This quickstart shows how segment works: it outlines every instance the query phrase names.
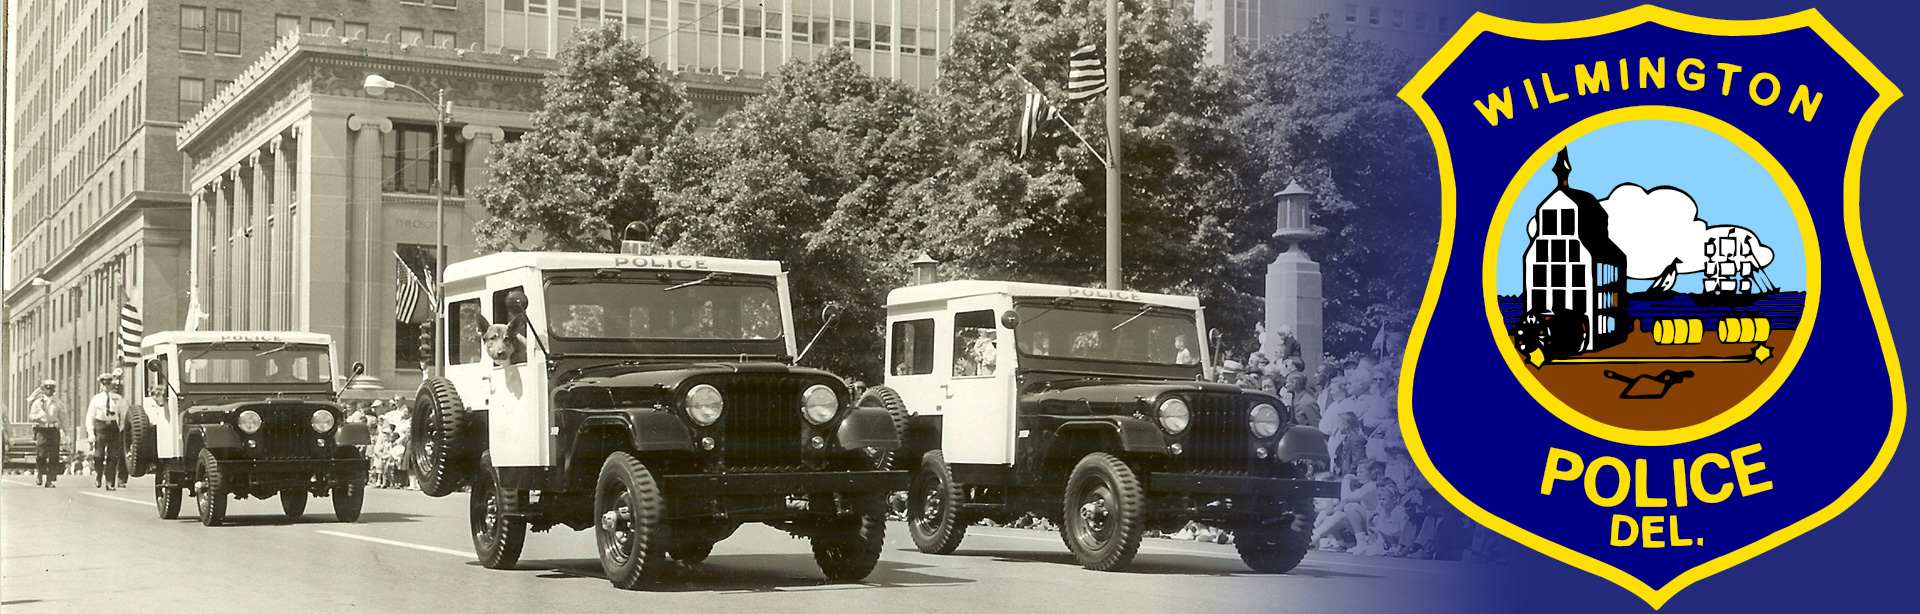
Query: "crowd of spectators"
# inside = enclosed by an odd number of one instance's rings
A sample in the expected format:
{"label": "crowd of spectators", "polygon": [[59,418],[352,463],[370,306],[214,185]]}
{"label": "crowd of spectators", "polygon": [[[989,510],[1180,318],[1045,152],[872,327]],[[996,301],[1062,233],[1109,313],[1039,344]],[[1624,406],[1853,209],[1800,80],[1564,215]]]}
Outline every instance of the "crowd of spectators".
{"label": "crowd of spectators", "polygon": [[[1317,499],[1313,544],[1319,550],[1409,558],[1490,561],[1502,559],[1511,545],[1496,534],[1470,521],[1435,491],[1413,463],[1398,423],[1398,388],[1400,380],[1398,345],[1384,333],[1372,352],[1325,357],[1316,373],[1307,372],[1298,342],[1283,328],[1269,352],[1253,352],[1244,362],[1225,360],[1218,377],[1223,381],[1276,394],[1285,404],[1294,424],[1316,427],[1327,439],[1330,461],[1316,466],[1318,479],[1338,481],[1342,486],[1339,499]],[[1222,541],[1216,532],[1194,529],[1195,538]]]}
{"label": "crowd of spectators", "polygon": [[408,464],[407,452],[410,434],[410,424],[407,407],[402,399],[397,398],[391,401],[353,401],[346,417],[346,421],[366,424],[371,442],[362,449],[369,462],[368,487],[417,490],[408,477]]}

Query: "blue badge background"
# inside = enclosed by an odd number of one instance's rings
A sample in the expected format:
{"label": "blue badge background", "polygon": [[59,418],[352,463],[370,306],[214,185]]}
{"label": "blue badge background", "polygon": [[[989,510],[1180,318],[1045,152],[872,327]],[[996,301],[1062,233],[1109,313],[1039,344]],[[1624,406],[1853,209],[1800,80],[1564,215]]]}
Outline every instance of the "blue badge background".
{"label": "blue badge background", "polygon": [[[1666,612],[1819,610],[1904,604],[1917,538],[1913,511],[1920,508],[1920,473],[1897,455],[1877,486],[1836,519],[1769,552],[1683,590],[1664,607]],[[1920,295],[1909,235],[1920,221],[1908,183],[1919,160],[1912,143],[1920,117],[1912,99],[1893,104],[1874,132],[1865,156],[1861,197],[1864,238],[1898,346],[1920,349]],[[1871,402],[1875,378],[1836,369],[1830,380],[1802,380],[1812,365],[1804,363],[1795,372],[1794,401],[1782,404],[1786,388],[1767,411],[1795,414],[1799,418],[1778,421],[1796,432],[1768,437],[1768,457],[1785,459],[1786,441],[1798,440],[1792,455],[1825,463],[1872,451],[1839,449],[1838,443],[1862,440],[1855,431],[1885,427],[1846,411],[1851,402]],[[1486,595],[1485,605],[1494,610],[1587,612],[1644,611],[1648,606],[1631,593],[1595,576],[1527,550],[1511,569],[1515,576],[1503,595]],[[1920,93],[1920,67],[1911,41],[1920,8],[1900,3],[1854,3],[1818,6],[1827,19],[1898,86]],[[1466,8],[1514,20],[1556,22],[1596,17],[1636,6],[1631,2],[1538,3],[1521,2],[1477,2]],[[1808,8],[1806,3],[1763,1],[1749,2],[1677,2],[1660,4],[1667,9],[1716,18],[1751,19],[1779,16]],[[1462,216],[1457,227],[1454,262],[1479,267],[1489,210],[1477,217]],[[1828,256],[1824,277],[1831,297],[1858,281],[1849,260]],[[1824,298],[1815,338],[1839,335],[1826,319],[1835,318],[1833,298]],[[1484,314],[1475,313],[1472,321],[1484,352],[1489,350]],[[1879,360],[1871,339],[1836,340],[1875,350],[1859,359]],[[1497,436],[1498,422],[1481,421],[1481,436]],[[1557,77],[1567,74],[1572,64],[1558,61],[1551,67]],[[1913,349],[1903,362],[1908,373],[1917,372]],[[1778,481],[1814,479],[1782,473],[1775,474]],[[1622,92],[1596,97],[1620,105]],[[1821,239],[1836,244],[1845,238],[1827,231]],[[1525,460],[1536,483],[1538,458]],[[1833,489],[1844,488],[1852,476],[1837,477]],[[1602,442],[1582,450],[1600,450],[1617,445]],[[1754,112],[1779,113],[1774,107],[1761,109],[1746,102]],[[1528,149],[1504,164],[1515,168]],[[1638,57],[1631,50],[1602,57]],[[1699,506],[1688,508],[1688,518],[1700,515]],[[1461,290],[1479,292],[1477,273],[1472,287]],[[1433,362],[1423,361],[1420,378]],[[1784,162],[1792,154],[1774,151]],[[1537,135],[1535,146],[1552,134]],[[1572,90],[1570,79],[1558,88]]]}

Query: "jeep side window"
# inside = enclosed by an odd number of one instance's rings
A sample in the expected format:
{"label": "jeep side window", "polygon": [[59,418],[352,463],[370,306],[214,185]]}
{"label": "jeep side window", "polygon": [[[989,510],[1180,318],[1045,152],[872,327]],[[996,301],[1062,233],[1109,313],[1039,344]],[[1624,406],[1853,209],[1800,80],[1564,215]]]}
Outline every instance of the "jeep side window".
{"label": "jeep side window", "polygon": [[932,373],[934,350],[933,318],[894,322],[892,329],[892,345],[891,356],[893,367],[893,375],[923,375]]}
{"label": "jeep side window", "polygon": [[448,352],[452,364],[471,364],[479,361],[481,357],[481,343],[486,323],[480,312],[480,303],[478,298],[455,302],[449,310],[453,321],[447,341],[449,345]]}
{"label": "jeep side window", "polygon": [[954,314],[953,375],[957,377],[990,376],[995,373],[997,365],[997,336],[998,330],[992,310],[981,310]]}
{"label": "jeep side window", "polygon": [[527,362],[527,329],[531,324],[526,313],[527,299],[524,291],[520,286],[494,292],[492,297],[494,311],[501,323],[507,326],[507,339],[511,348],[510,364],[523,364]]}
{"label": "jeep side window", "polygon": [[[150,396],[161,399],[165,398],[167,387],[166,374],[164,368],[156,371],[152,370],[147,371],[146,388]],[[162,366],[167,364],[168,357],[164,354],[154,355],[151,360],[158,361]]]}

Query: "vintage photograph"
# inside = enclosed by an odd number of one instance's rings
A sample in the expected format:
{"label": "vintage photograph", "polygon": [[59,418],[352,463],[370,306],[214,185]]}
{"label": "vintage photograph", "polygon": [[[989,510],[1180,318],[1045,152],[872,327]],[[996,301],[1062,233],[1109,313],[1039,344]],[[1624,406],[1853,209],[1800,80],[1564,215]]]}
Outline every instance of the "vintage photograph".
{"label": "vintage photograph", "polygon": [[1435,144],[1397,92],[1471,13],[1417,0],[9,0],[6,5],[5,214],[0,397],[7,474],[0,481],[0,604],[22,613],[127,611],[165,603],[204,612],[489,611],[623,607],[974,612],[992,608],[1319,613],[1442,610],[1483,586],[1517,548],[1453,508],[1416,469],[1398,423],[1402,359],[1433,267],[1442,217]]}

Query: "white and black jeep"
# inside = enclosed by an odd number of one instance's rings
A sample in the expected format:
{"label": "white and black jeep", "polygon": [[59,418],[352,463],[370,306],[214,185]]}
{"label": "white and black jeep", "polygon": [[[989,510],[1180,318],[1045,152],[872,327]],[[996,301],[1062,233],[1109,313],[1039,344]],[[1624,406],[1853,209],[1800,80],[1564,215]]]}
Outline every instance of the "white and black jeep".
{"label": "white and black jeep", "polygon": [[[125,446],[129,473],[136,477],[154,473],[156,506],[161,519],[177,518],[184,492],[196,499],[200,523],[213,527],[224,521],[228,499],[279,497],[286,516],[303,516],[309,496],[330,497],[338,521],[355,522],[361,513],[369,463],[357,447],[370,443],[366,425],[343,422],[333,373],[331,337],[319,333],[268,331],[178,331],[149,334],[142,340],[143,374],[132,392]],[[363,367],[355,362],[352,373],[358,376]]]}
{"label": "white and black jeep", "polygon": [[895,289],[888,296],[886,382],[865,393],[858,404],[905,415],[904,446],[892,464],[913,471],[906,511],[914,542],[922,552],[945,554],[957,549],[969,524],[985,517],[1004,523],[1028,513],[1052,519],[1081,565],[1092,570],[1117,570],[1131,562],[1148,528],[1171,532],[1192,519],[1233,531],[1242,560],[1258,572],[1287,572],[1299,563],[1309,546],[1314,497],[1338,496],[1338,483],[1311,480],[1310,462],[1328,460],[1325,438],[1312,427],[1292,425],[1282,402],[1271,394],[1203,380],[1208,359],[1203,312],[1194,297],[1011,282],[958,280]]}
{"label": "white and black jeep", "polygon": [[866,577],[877,563],[884,537],[887,493],[905,487],[907,474],[877,467],[899,441],[886,411],[856,409],[843,380],[825,371],[797,366],[787,278],[779,262],[648,254],[651,246],[628,241],[621,253],[500,253],[452,264],[445,275],[445,377],[425,380],[412,409],[412,454],[423,493],[441,497],[471,485],[470,526],[476,555],[487,568],[508,568],[517,562],[527,530],[544,531],[556,525],[595,530],[602,566],[614,585],[631,590],[658,578],[671,562],[697,563],[744,522],[761,522],[810,539],[817,563],[831,581],[853,581]]}

